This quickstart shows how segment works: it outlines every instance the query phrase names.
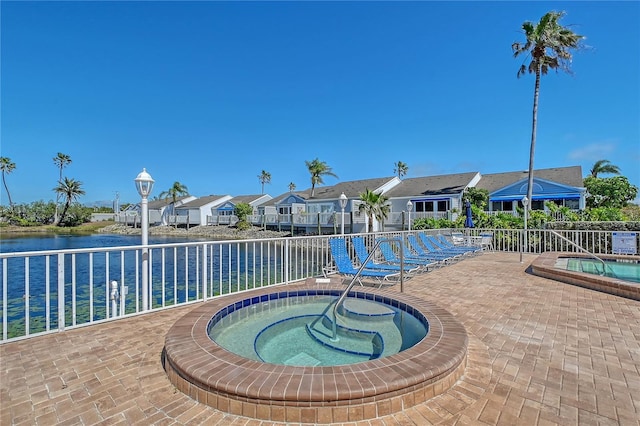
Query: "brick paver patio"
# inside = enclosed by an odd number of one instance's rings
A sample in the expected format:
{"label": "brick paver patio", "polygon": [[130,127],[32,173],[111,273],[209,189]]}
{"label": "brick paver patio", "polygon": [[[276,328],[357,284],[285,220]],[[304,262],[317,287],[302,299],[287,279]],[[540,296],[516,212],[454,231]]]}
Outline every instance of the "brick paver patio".
{"label": "brick paver patio", "polygon": [[[535,256],[526,256],[522,265],[517,254],[487,253],[410,280],[405,285],[405,292],[436,302],[456,316],[465,326],[469,335],[469,353],[465,375],[453,388],[425,403],[392,415],[357,423],[361,425],[494,424],[508,425],[601,424],[640,425],[640,302],[577,287],[530,275],[525,270]],[[164,335],[171,324],[194,307],[189,306],[0,345],[0,425],[107,424],[194,424],[262,425],[275,424],[226,414],[196,402],[177,390],[169,383],[161,364]]]}

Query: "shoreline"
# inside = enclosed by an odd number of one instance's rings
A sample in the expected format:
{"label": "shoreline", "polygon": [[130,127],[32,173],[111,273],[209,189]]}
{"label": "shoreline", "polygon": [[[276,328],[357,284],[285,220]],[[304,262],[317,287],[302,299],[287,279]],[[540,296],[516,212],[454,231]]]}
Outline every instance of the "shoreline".
{"label": "shoreline", "polygon": [[[233,227],[216,225],[195,226],[188,229],[184,228],[175,228],[170,225],[164,225],[162,226],[153,226],[149,228],[149,235],[166,236],[193,237],[203,237],[215,239],[253,239],[280,238],[290,236],[290,232],[281,232],[261,229],[256,227],[241,231]],[[103,234],[136,235],[141,235],[141,228],[134,228],[120,224],[113,224],[97,229],[96,233]]]}

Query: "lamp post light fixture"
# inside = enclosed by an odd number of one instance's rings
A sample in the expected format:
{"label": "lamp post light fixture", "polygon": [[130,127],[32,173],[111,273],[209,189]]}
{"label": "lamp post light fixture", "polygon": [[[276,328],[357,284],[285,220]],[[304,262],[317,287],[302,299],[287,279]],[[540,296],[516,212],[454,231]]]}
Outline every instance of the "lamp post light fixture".
{"label": "lamp post light fixture", "polygon": [[148,226],[149,222],[148,211],[148,197],[152,190],[154,182],[152,178],[147,172],[145,168],[140,172],[135,180],[136,188],[141,197],[141,242],[143,247],[142,250],[142,273],[141,277],[142,285],[142,310],[145,311],[149,309],[149,288],[148,277],[149,273],[148,256]]}
{"label": "lamp post light fixture", "polygon": [[339,202],[341,209],[341,234],[344,235],[344,225],[345,213],[345,209],[347,205],[348,199],[344,193],[345,192],[342,192],[339,198]]}
{"label": "lamp post light fixture", "polygon": [[523,239],[524,243],[524,247],[521,251],[520,260],[521,264],[523,261],[522,257],[524,255],[522,254],[525,249],[527,249],[528,243],[528,237],[527,233],[528,225],[528,210],[529,200],[526,195],[522,198],[522,202],[524,210],[524,235]]}
{"label": "lamp post light fixture", "polygon": [[408,230],[411,231],[411,212],[413,208],[413,204],[410,200],[406,202],[406,207],[408,214]]}

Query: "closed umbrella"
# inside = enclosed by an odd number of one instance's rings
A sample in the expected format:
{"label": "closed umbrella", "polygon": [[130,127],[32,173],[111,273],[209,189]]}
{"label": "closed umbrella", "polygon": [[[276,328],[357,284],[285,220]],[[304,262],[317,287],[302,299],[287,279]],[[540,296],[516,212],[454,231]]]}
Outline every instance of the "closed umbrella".
{"label": "closed umbrella", "polygon": [[465,215],[466,217],[464,225],[465,228],[473,228],[474,224],[472,218],[472,214],[471,203],[468,201],[466,201],[465,206]]}

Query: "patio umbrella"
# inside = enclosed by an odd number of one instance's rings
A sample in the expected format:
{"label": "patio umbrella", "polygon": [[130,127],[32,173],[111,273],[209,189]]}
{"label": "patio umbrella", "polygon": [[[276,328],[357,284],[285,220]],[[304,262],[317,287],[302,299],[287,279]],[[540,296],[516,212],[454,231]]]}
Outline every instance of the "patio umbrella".
{"label": "patio umbrella", "polygon": [[473,228],[474,224],[472,218],[472,214],[471,203],[468,201],[466,201],[465,206],[465,213],[466,219],[464,225],[464,227],[469,228]]}

